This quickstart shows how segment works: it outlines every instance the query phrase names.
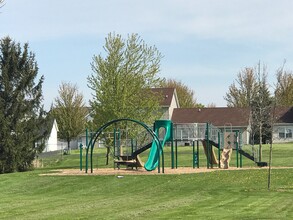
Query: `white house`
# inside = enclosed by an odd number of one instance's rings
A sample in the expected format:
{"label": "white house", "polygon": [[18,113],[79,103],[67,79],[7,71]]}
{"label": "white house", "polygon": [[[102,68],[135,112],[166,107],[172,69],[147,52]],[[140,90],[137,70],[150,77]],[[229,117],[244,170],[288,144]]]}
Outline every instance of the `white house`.
{"label": "white house", "polygon": [[293,107],[277,107],[275,113],[275,120],[273,128],[273,142],[277,143],[292,142],[293,142],[293,138],[292,134],[293,130]]}
{"label": "white house", "polygon": [[56,119],[54,119],[52,123],[52,126],[49,137],[48,138],[45,142],[45,148],[43,152],[47,152],[59,150],[61,149],[60,146],[59,144],[58,146],[58,138],[57,134],[59,130],[58,131],[58,127]]}

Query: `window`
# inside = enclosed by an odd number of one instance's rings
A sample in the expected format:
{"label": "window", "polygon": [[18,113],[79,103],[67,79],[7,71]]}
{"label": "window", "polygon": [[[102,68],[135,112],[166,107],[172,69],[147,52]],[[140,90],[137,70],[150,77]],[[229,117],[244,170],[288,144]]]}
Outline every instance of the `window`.
{"label": "window", "polygon": [[291,129],[287,128],[279,128],[278,132],[279,134],[279,138],[292,138],[292,129],[290,128]]}
{"label": "window", "polygon": [[285,131],[286,138],[292,138],[292,129],[285,129],[286,133]]}
{"label": "window", "polygon": [[285,138],[285,129],[283,128],[279,128],[279,138]]}

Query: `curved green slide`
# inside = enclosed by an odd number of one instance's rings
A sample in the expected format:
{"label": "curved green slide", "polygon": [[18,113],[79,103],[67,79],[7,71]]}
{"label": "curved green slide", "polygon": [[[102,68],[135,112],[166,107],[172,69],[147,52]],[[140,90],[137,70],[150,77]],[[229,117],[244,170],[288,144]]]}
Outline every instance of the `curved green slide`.
{"label": "curved green slide", "polygon": [[[162,149],[159,149],[159,147],[155,140],[153,140],[148,159],[145,164],[144,167],[147,171],[151,171],[155,169],[158,165],[158,155],[159,155],[161,155],[161,153]],[[162,148],[163,148],[166,142],[167,141],[171,139],[172,139],[172,121],[168,120],[157,120],[159,121],[155,121],[155,132],[158,137],[159,135],[159,131],[161,127],[165,128],[165,135],[163,139],[161,140],[160,140]],[[159,154],[158,154],[158,150],[160,151]]]}

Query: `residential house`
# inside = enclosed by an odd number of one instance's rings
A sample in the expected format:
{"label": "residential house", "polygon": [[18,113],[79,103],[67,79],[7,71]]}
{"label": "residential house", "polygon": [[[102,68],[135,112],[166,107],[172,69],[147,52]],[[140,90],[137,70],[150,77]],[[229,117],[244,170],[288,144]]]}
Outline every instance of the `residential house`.
{"label": "residential house", "polygon": [[293,142],[293,138],[292,134],[293,130],[293,107],[277,107],[274,114],[275,116],[275,118],[273,130],[273,142],[278,143],[289,142]]}
{"label": "residential house", "polygon": [[[206,123],[208,122],[217,127],[222,131],[229,130],[238,131],[241,135],[243,145],[244,144],[249,144],[251,136],[250,133],[251,132],[250,125],[250,108],[241,108],[221,107],[216,108],[180,108],[174,109],[172,117],[172,121],[175,123]],[[273,143],[293,142],[293,107],[277,107],[274,114],[275,118],[273,128]]]}
{"label": "residential house", "polygon": [[162,117],[159,119],[164,119],[171,120],[173,113],[174,109],[180,108],[179,101],[177,95],[176,89],[174,88],[154,88],[153,87],[152,92],[159,95],[163,97],[162,98],[160,104],[162,113]]}
{"label": "residential house", "polygon": [[[155,88],[151,90],[162,97],[160,105],[161,105],[162,117],[159,119],[166,119],[171,120],[176,124],[185,124],[210,123],[220,129],[222,132],[227,131],[238,131],[241,135],[242,143],[246,144],[250,143],[250,108],[244,108],[221,107],[209,108],[180,108],[179,102],[175,88]],[[275,143],[286,142],[293,142],[293,107],[277,107],[275,113],[275,120],[273,130],[273,140]],[[55,119],[52,126],[51,134],[46,145],[45,152],[59,150],[68,146],[62,142],[57,142],[57,137],[58,127]],[[78,139],[71,141],[71,149],[77,149],[81,142],[85,147],[86,143],[86,136],[82,135]],[[87,118],[92,121],[91,116],[89,113]]]}
{"label": "residential house", "polygon": [[220,129],[222,132],[227,131],[237,131],[241,134],[242,142],[245,144],[249,143],[250,134],[249,132],[250,128],[249,117],[249,108],[238,108],[220,107],[217,108],[180,108],[174,109],[173,113],[172,118],[173,123],[181,124],[204,123],[210,123]]}

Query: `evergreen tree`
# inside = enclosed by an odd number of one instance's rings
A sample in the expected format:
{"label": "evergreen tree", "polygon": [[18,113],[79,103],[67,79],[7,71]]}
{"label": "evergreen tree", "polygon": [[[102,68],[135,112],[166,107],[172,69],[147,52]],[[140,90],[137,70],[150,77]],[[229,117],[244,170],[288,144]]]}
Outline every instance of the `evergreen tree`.
{"label": "evergreen tree", "polygon": [[38,68],[34,53],[29,51],[29,47],[27,43],[22,48],[19,43],[16,43],[7,36],[0,41],[0,126],[0,173],[19,171],[24,171],[31,168],[36,152],[42,150],[43,145],[39,145],[37,149],[35,143],[44,137],[41,131],[44,131],[43,127],[45,123],[44,112],[41,105],[42,97],[42,91],[43,75],[37,80]]}
{"label": "evergreen tree", "polygon": [[266,67],[264,65],[261,73],[260,67],[259,63],[258,70],[258,74],[257,92],[253,99],[251,103],[251,123],[253,138],[253,142],[259,144],[259,159],[261,162],[262,156],[262,144],[267,142],[267,141],[271,140],[271,119],[272,107],[273,101],[268,88],[267,77]]}
{"label": "evergreen tree", "polygon": [[146,123],[152,124],[154,120],[159,117],[159,97],[152,93],[150,88],[159,86],[161,80],[157,75],[160,69],[160,63],[161,55],[156,48],[147,46],[139,36],[135,34],[130,35],[127,40],[123,39],[120,35],[109,34],[104,47],[106,54],[105,59],[102,55],[94,56],[92,64],[93,73],[88,79],[88,85],[93,91],[93,101],[90,102],[91,106],[95,113],[94,118],[94,125],[99,126],[111,120],[121,118],[131,118],[142,121]]}

